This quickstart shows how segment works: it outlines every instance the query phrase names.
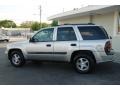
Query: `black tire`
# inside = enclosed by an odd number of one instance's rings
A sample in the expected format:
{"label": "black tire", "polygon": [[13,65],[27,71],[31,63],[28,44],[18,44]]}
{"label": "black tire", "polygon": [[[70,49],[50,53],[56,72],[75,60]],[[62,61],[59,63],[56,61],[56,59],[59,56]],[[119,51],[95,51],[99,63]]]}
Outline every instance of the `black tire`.
{"label": "black tire", "polygon": [[[25,60],[23,55],[22,52],[18,51],[14,51],[12,52],[11,52],[10,56],[10,60],[11,64],[15,67],[20,67],[24,65],[25,64]],[[18,61],[18,63],[16,62],[15,64],[14,58],[13,60],[14,56],[14,55],[18,55],[20,57]]]}
{"label": "black tire", "polygon": [[[73,60],[73,65],[76,71],[82,74],[85,74],[90,73],[94,71],[95,71],[95,65],[96,65],[95,61],[90,55],[84,54],[79,54],[75,55],[75,56]],[[82,58],[85,63],[84,59],[85,61],[86,59],[87,64],[86,62],[86,66],[89,66],[87,67],[85,68],[87,69],[83,70],[79,69],[82,67],[82,63],[81,65],[77,64],[77,61],[79,63],[80,62],[81,64],[81,60]],[[84,65],[84,64],[83,63],[83,65]]]}

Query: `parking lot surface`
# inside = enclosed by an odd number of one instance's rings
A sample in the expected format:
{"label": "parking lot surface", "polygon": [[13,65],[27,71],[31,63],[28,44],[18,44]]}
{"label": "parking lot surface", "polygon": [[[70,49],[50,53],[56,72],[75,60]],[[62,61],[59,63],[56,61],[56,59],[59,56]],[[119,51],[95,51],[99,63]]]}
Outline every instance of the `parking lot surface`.
{"label": "parking lot surface", "polygon": [[96,70],[94,73],[90,74],[80,74],[76,72],[70,64],[66,63],[62,63],[48,62],[40,63],[36,64],[32,62],[27,62],[24,66],[20,68],[16,68],[12,66],[7,58],[4,53],[5,51],[5,47],[7,43],[3,42],[5,43],[0,43],[0,84],[3,85],[44,85],[42,84],[49,85],[85,85],[105,85],[119,85],[120,83],[120,64],[116,62],[110,62],[102,63],[97,65]]}

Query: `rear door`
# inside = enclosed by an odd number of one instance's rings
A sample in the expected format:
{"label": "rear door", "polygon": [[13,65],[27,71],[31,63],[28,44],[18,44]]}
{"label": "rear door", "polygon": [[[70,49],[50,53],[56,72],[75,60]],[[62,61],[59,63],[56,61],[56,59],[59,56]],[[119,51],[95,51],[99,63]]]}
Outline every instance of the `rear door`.
{"label": "rear door", "polygon": [[60,27],[56,28],[56,39],[54,43],[54,58],[55,60],[66,61],[70,59],[71,53],[73,51],[79,48],[79,44],[77,40],[77,37],[75,32],[74,27]]}

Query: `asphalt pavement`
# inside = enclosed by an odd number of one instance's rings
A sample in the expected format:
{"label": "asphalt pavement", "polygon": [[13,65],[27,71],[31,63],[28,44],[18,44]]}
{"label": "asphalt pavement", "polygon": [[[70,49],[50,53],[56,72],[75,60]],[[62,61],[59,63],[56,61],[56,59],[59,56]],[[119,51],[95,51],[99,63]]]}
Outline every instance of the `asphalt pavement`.
{"label": "asphalt pavement", "polygon": [[1,47],[0,48],[0,84],[3,85],[119,85],[120,83],[120,64],[115,62],[110,62],[102,63],[97,65],[96,68],[95,72],[90,74],[80,74],[76,72],[73,68],[71,64],[65,63],[47,62],[41,63],[41,62],[36,64],[32,62],[27,62],[24,66],[20,68],[16,68],[12,66],[4,53],[5,51],[5,47],[7,43],[3,42],[5,43],[0,43]]}

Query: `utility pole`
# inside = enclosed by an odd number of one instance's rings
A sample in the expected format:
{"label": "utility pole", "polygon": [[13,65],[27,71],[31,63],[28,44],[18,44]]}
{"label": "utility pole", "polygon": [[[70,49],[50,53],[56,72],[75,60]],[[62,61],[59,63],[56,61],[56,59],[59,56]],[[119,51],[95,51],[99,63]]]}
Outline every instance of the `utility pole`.
{"label": "utility pole", "polygon": [[41,17],[42,14],[41,13],[42,13],[41,4],[39,8],[40,9],[40,28],[42,28]]}

